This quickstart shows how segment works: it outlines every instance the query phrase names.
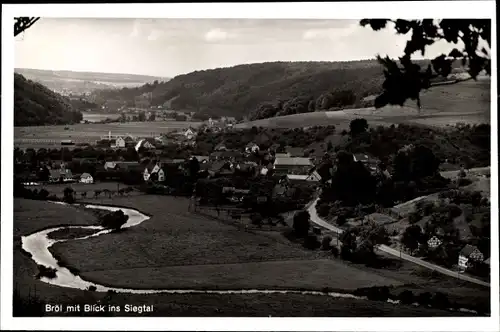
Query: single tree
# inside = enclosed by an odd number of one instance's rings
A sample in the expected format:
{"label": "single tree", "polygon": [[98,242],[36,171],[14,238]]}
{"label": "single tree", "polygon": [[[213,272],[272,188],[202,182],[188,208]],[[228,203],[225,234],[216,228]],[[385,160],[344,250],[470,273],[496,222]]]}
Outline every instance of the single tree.
{"label": "single tree", "polygon": [[[417,101],[417,107],[421,108],[420,95],[421,89],[427,89],[431,87],[431,80],[440,76],[446,78],[451,74],[453,67],[453,62],[458,60],[467,71],[471,79],[475,79],[484,70],[487,75],[491,75],[490,47],[491,43],[491,19],[444,19],[438,20],[430,19],[416,20],[364,19],[360,21],[360,26],[369,26],[375,31],[383,29],[390,25],[394,27],[397,34],[407,35],[411,30],[411,38],[407,42],[403,56],[399,58],[399,64],[388,57],[383,58],[378,56],[378,60],[384,67],[385,80],[383,84],[383,92],[375,99],[375,107],[379,108],[388,104],[395,105],[404,105],[405,101],[409,99]],[[418,51],[424,56],[427,47],[441,41],[457,44],[460,40],[464,47],[460,50],[453,47],[448,54],[442,54],[432,60],[424,69],[418,64],[412,61],[412,55]],[[456,78],[455,82],[462,81]]]}
{"label": "single tree", "polygon": [[294,215],[293,222],[293,228],[297,237],[306,237],[309,231],[310,225],[310,215],[308,211],[304,210],[298,212]]}
{"label": "single tree", "polygon": [[351,137],[355,137],[362,133],[366,132],[368,128],[368,123],[366,119],[362,118],[358,118],[351,121],[349,125],[350,133]]}
{"label": "single tree", "polygon": [[66,187],[63,192],[63,201],[70,204],[74,203],[74,190],[70,187]]}
{"label": "single tree", "polygon": [[410,254],[412,254],[419,246],[419,244],[422,238],[422,230],[420,226],[416,224],[415,224],[408,227],[407,227],[402,236],[402,237],[401,241],[404,246],[410,250]]}

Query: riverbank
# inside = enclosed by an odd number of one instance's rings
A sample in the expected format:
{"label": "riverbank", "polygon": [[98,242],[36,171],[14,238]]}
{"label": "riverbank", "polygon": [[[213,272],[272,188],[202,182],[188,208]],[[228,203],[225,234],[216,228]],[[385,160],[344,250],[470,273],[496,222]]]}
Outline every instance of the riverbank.
{"label": "riverbank", "polygon": [[[117,303],[150,304],[157,299],[163,299],[163,303],[159,300],[152,315],[161,316],[196,316],[200,315],[231,316],[244,316],[259,312],[259,315],[304,316],[294,312],[297,310],[284,303],[293,298],[298,308],[321,303],[329,303],[328,307],[304,315],[323,316],[357,316],[381,314],[387,316],[398,316],[405,315],[418,316],[449,315],[449,312],[438,313],[435,309],[415,308],[390,304],[370,301],[312,295],[284,294],[153,294],[146,295],[131,294],[114,294],[111,299]],[[113,199],[117,205],[124,206],[134,205],[145,209],[147,213],[152,215],[150,220],[119,233],[111,241],[113,234],[109,234],[81,241],[71,241],[66,243],[79,242],[83,246],[90,241],[106,241],[95,243],[86,250],[79,258],[85,257],[85,262],[94,259],[95,252],[100,250],[102,245],[113,244],[114,252],[108,252],[106,260],[112,263],[109,257],[117,258],[118,263],[121,259],[117,253],[123,251],[121,255],[130,256],[130,252],[125,244],[133,244],[134,250],[140,250],[145,258],[150,261],[151,271],[139,273],[133,261],[128,272],[135,271],[128,278],[135,278],[135,282],[149,278],[148,274],[159,268],[152,260],[154,256],[148,250],[152,240],[163,240],[164,244],[184,232],[191,237],[198,231],[203,233],[212,228],[212,242],[225,241],[214,235],[224,232],[221,228],[216,228],[216,222],[192,217],[187,211],[182,209],[184,202],[181,198],[170,204],[165,204],[165,197],[147,196],[143,198],[127,201],[127,199]],[[298,280],[305,277],[308,281],[327,278],[328,271],[331,279],[341,285],[340,273],[336,273],[334,268],[329,270],[327,262],[319,260],[311,260],[306,266],[290,277],[288,271],[283,272],[281,268],[287,264],[291,272],[295,266],[301,266],[305,261],[284,261],[250,263],[246,264],[238,262],[228,266],[234,268],[240,263],[239,270],[232,273],[230,269],[221,274],[226,279],[228,274],[234,279],[240,279],[240,287],[246,289],[251,288],[252,280],[261,279],[274,275],[275,281],[289,283],[288,279]],[[15,251],[15,279],[18,283],[23,281],[27,287],[20,288],[24,290],[31,289],[32,294],[36,284],[37,292],[43,300],[49,299],[58,303],[92,303],[105,297],[105,293],[69,289],[46,284],[33,278],[37,266],[27,256]],[[186,279],[193,278],[191,282],[198,285],[200,289],[207,289],[210,284],[209,278],[205,280],[206,286],[200,285],[198,280],[204,276],[206,266],[192,265],[179,267],[178,276]],[[29,203],[23,202],[25,210],[24,214],[29,213],[28,204],[48,204],[60,208],[73,208],[46,202],[31,201],[37,203]],[[233,288],[238,283],[234,285],[229,281],[218,281],[219,288]],[[206,307],[207,303],[214,304],[214,298],[218,300],[217,310],[215,314],[210,314],[214,309]],[[261,264],[272,264],[276,264],[276,271],[266,271]],[[164,303],[171,303],[174,297],[176,303],[190,303],[189,307],[177,306]],[[325,272],[316,274],[314,269],[320,265],[325,265]],[[49,224],[60,225],[54,221],[43,222],[39,219],[38,226]],[[32,228],[25,225],[19,229],[19,233]],[[125,280],[124,275],[117,274],[115,280]],[[157,253],[161,256],[168,256],[168,250]],[[117,238],[129,234],[120,244]],[[164,206],[173,207],[169,212],[164,212]],[[246,257],[240,252],[235,252],[237,257]],[[121,312],[112,315],[128,315],[132,314]],[[249,264],[254,264],[256,269],[248,269]],[[216,250],[217,259],[224,258]],[[95,220],[90,219],[87,224],[94,224]],[[185,269],[191,269],[194,273],[190,274]],[[260,237],[246,238],[252,241]],[[421,310],[433,312],[427,315]],[[149,232],[158,237],[147,236]],[[344,279],[353,279],[348,274]],[[254,273],[258,277],[248,278]],[[275,280],[278,275],[282,276],[280,280]],[[34,206],[32,210],[36,210],[41,207]],[[162,288],[166,288],[164,284],[158,283]],[[147,237],[141,241],[136,241],[142,237]],[[18,218],[15,213],[15,226]],[[108,204],[104,198],[101,203]],[[178,290],[181,286],[174,283]],[[196,298],[199,302],[191,303]],[[158,248],[153,242],[153,248]],[[213,243],[207,249],[213,248]],[[247,287],[243,287],[246,280]],[[244,305],[237,301],[244,301]],[[163,203],[159,205],[160,198]],[[133,238],[136,242],[130,242]],[[170,270],[170,276],[174,275]],[[180,231],[175,234],[174,230]],[[224,295],[224,299],[219,298]]]}

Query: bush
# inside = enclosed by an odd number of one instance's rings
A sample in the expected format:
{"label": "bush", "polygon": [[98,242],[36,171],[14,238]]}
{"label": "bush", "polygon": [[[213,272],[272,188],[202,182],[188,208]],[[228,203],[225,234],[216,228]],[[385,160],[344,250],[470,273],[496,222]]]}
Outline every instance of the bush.
{"label": "bush", "polygon": [[39,279],[43,277],[47,278],[52,279],[56,278],[57,276],[56,272],[57,270],[53,268],[47,267],[43,265],[38,265],[38,269],[39,271],[37,275],[36,276],[37,279]]}
{"label": "bush", "polygon": [[431,301],[431,305],[436,308],[443,309],[448,309],[450,304],[449,301],[449,300],[446,294],[439,292],[438,292],[432,297]]}
{"label": "bush", "polygon": [[411,290],[405,290],[399,294],[398,298],[402,304],[411,304],[413,303],[415,298]]}
{"label": "bush", "polygon": [[294,215],[293,222],[293,228],[295,232],[297,237],[306,237],[309,231],[310,225],[310,216],[308,211],[303,210],[298,212]]}
{"label": "bush", "polygon": [[74,203],[75,199],[74,198],[74,191],[72,188],[68,187],[67,186],[64,190],[63,195],[63,201],[69,204],[70,204]]}
{"label": "bush", "polygon": [[52,201],[59,201],[59,199],[56,195],[52,194],[54,195],[50,195],[47,199],[47,200]]}
{"label": "bush", "polygon": [[280,224],[284,226],[286,226],[285,218],[281,215],[278,215],[277,218],[277,225],[281,225]]}
{"label": "bush", "polygon": [[422,292],[424,293],[420,293],[417,298],[417,302],[422,306],[427,306],[431,304],[432,296],[432,294],[428,292]]}
{"label": "bush", "polygon": [[332,246],[331,249],[333,255],[336,259],[339,255],[339,250],[337,246]]}
{"label": "bush", "polygon": [[463,178],[459,178],[457,182],[458,187],[467,186],[473,183],[472,182],[470,179]]}
{"label": "bush", "polygon": [[422,207],[422,212],[424,216],[429,216],[433,211],[435,206],[433,202],[425,202]]}
{"label": "bush", "polygon": [[123,210],[119,210],[117,211],[111,212],[104,215],[100,218],[100,223],[104,228],[116,230],[120,229],[127,221],[128,219],[128,215],[124,214]]}
{"label": "bush", "polygon": [[339,214],[336,220],[337,225],[341,226],[345,224],[347,222],[347,218],[345,213],[340,213],[342,214]]}
{"label": "bush", "polygon": [[329,203],[323,202],[319,204],[318,204],[316,208],[317,208],[317,212],[319,216],[324,217],[328,216],[330,209]]}
{"label": "bush", "polygon": [[38,192],[38,196],[40,200],[47,200],[48,196],[49,198],[49,193],[46,189],[42,189]]}
{"label": "bush", "polygon": [[306,249],[315,250],[321,247],[321,244],[316,235],[309,235],[305,237],[303,245]]}
{"label": "bush", "polygon": [[450,204],[449,206],[448,204],[448,209],[449,217],[451,218],[455,218],[461,215],[462,213],[462,211],[460,207],[455,204]]}
{"label": "bush", "polygon": [[328,236],[324,236],[322,240],[321,246],[323,250],[327,250],[331,249],[331,245],[332,237],[327,235]]}
{"label": "bush", "polygon": [[387,286],[377,287],[379,286],[375,286],[373,287],[363,288],[359,288],[355,290],[354,294],[360,296],[366,296],[369,300],[376,301],[387,301],[389,298],[390,292],[388,287]]}
{"label": "bush", "polygon": [[251,223],[254,225],[262,225],[263,219],[262,215],[258,213],[253,213],[250,217]]}

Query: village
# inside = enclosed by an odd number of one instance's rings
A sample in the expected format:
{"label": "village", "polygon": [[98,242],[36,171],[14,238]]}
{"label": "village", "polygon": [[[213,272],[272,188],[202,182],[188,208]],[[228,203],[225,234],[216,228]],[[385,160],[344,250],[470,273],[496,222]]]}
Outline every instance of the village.
{"label": "village", "polygon": [[[198,197],[198,203],[217,207],[217,211],[226,207],[250,208],[253,212],[251,219],[256,219],[255,212],[267,217],[282,219],[281,214],[302,209],[316,197],[320,197],[321,189],[332,186],[332,178],[338,167],[337,152],[326,153],[321,157],[308,155],[304,148],[272,144],[264,149],[254,142],[249,142],[238,149],[230,148],[223,142],[215,145],[212,151],[201,154],[197,152],[197,135],[211,135],[215,133],[234,132],[231,126],[225,125],[210,120],[205,125],[197,129],[191,127],[153,137],[139,137],[114,135],[110,132],[97,141],[95,146],[76,150],[46,151],[47,155],[34,157],[31,153],[25,152],[18,155],[15,160],[16,178],[29,188],[42,188],[51,191],[51,185],[63,184],[74,188],[72,196],[81,197],[97,197],[102,193],[110,197],[136,191],[147,193]],[[390,228],[418,213],[418,211],[400,213],[397,208],[377,207],[369,213],[360,212],[359,208],[348,216],[349,223],[340,222],[339,216],[334,217],[338,226],[346,230],[367,221]],[[391,165],[386,165],[378,159],[366,153],[352,153],[352,165],[361,164],[377,182],[390,181],[393,173]],[[413,253],[425,245],[427,252],[436,252],[445,245],[449,236],[440,227],[425,236],[420,233],[417,248],[410,246]],[[488,264],[489,260],[475,245],[465,243],[455,265],[463,272],[471,267],[470,260]],[[397,247],[404,246],[396,243],[402,242],[405,235],[401,230],[394,232],[392,238]],[[217,192],[207,190],[208,183],[217,183],[219,187]],[[323,198],[318,205],[319,216],[327,217],[322,211]],[[86,152],[94,157],[87,158],[78,156]],[[253,186],[259,187],[258,193],[249,189]],[[172,147],[177,148],[172,159]],[[74,187],[78,183],[86,186]],[[314,226],[316,235],[320,231]],[[429,239],[422,242],[422,236]],[[58,161],[57,152],[61,157]]]}

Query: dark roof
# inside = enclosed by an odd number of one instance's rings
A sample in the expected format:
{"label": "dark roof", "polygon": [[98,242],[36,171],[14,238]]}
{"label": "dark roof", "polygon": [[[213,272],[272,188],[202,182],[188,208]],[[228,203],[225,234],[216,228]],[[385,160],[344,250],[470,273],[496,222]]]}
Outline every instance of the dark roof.
{"label": "dark roof", "polygon": [[276,158],[274,164],[277,165],[298,166],[312,166],[310,159],[301,157],[289,158],[284,157],[286,158]]}
{"label": "dark roof", "polygon": [[460,255],[462,255],[466,257],[470,256],[472,253],[473,252],[479,248],[476,247],[468,244],[460,251]]}
{"label": "dark roof", "polygon": [[303,157],[305,152],[303,148],[295,147],[287,147],[286,150],[286,152],[290,154],[291,157]]}
{"label": "dark roof", "polygon": [[227,168],[229,167],[228,162],[224,161],[217,161],[210,164],[210,170],[214,172],[220,172],[222,169]]}
{"label": "dark roof", "polygon": [[53,170],[49,170],[50,176],[55,178],[56,177],[72,177],[72,173],[70,169],[55,169],[57,170],[51,169]]}

